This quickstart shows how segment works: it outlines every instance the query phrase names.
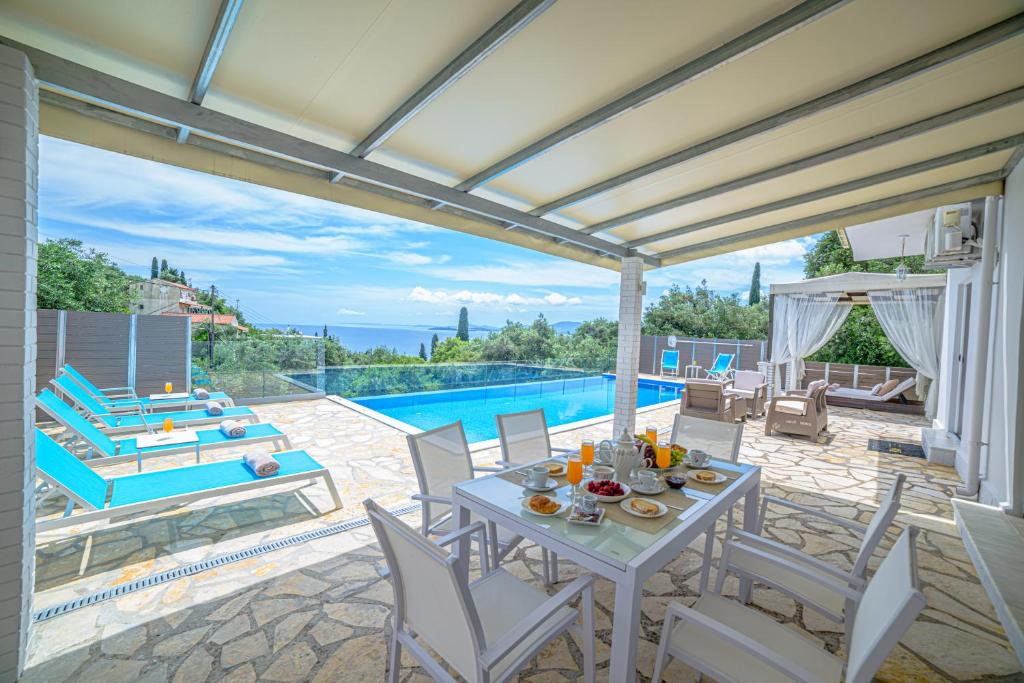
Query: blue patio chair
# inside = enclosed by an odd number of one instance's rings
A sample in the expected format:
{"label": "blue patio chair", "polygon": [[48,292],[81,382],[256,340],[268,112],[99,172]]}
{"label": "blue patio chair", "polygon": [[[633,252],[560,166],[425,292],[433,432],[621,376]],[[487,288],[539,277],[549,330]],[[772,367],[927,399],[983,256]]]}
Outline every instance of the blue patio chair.
{"label": "blue patio chair", "polygon": [[197,442],[170,444],[151,447],[138,447],[136,437],[128,437],[116,441],[111,438],[51,391],[44,389],[36,398],[36,405],[68,430],[83,440],[90,447],[86,457],[90,466],[112,464],[135,460],[141,472],[143,459],[182,453],[195,452],[198,463],[201,452],[221,448],[270,442],[279,450],[291,449],[291,445],[287,436],[270,423],[260,423],[247,425],[245,437],[229,438],[219,429],[196,430]]}
{"label": "blue patio chair", "polygon": [[209,376],[208,372],[197,366],[193,365],[191,368],[191,377],[193,387],[212,385],[212,381]]}
{"label": "blue patio chair", "polygon": [[[322,480],[329,490],[336,509],[343,505],[330,472],[302,449],[273,454],[281,466],[277,474],[258,478],[240,459],[124,476],[106,480],[40,430],[36,428],[36,463],[38,474],[48,487],[44,497],[60,492],[69,499],[63,517],[38,521],[36,529],[45,530],[145,512],[151,512],[205,498],[289,483]],[[84,510],[78,514],[72,514],[77,505]]]}
{"label": "blue patio chair", "polygon": [[112,412],[136,412],[139,405],[146,411],[150,412],[155,408],[167,409],[172,408],[187,408],[202,403],[206,400],[215,400],[229,406],[234,406],[234,401],[229,395],[223,392],[209,392],[209,399],[205,399],[201,402],[191,397],[176,399],[164,399],[152,400],[148,397],[140,397],[136,396],[134,389],[122,387],[113,390],[127,389],[129,391],[111,394],[105,393],[113,389],[100,389],[81,373],[68,363],[62,367],[60,374],[67,374],[87,392],[101,402]]}
{"label": "blue patio chair", "polygon": [[151,432],[161,427],[164,419],[171,418],[177,426],[194,426],[218,423],[226,419],[230,419],[252,423],[260,421],[254,411],[247,407],[224,407],[222,415],[211,415],[206,408],[171,412],[147,413],[138,405],[137,414],[113,413],[105,406],[67,375],[62,375],[50,381],[62,396],[72,401],[80,412],[99,426],[108,434],[117,434],[146,431]]}
{"label": "blue patio chair", "polygon": [[661,376],[669,376],[678,377],[679,373],[679,352],[676,350],[662,350]]}
{"label": "blue patio chair", "polygon": [[707,378],[718,381],[723,381],[727,379],[731,371],[732,364],[735,358],[735,354],[731,354],[719,353],[712,367],[707,372]]}

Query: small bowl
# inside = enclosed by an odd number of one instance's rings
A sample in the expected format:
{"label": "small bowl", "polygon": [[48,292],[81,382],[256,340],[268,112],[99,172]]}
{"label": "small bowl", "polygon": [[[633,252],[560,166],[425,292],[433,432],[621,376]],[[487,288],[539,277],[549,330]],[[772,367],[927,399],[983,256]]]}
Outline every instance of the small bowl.
{"label": "small bowl", "polygon": [[672,476],[666,476],[664,480],[669,487],[673,489],[682,489],[686,482],[686,477]]}

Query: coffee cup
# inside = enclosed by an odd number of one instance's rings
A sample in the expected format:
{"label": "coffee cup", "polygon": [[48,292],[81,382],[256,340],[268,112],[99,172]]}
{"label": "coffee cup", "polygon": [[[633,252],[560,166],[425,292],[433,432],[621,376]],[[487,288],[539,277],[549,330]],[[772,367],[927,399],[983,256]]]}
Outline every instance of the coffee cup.
{"label": "coffee cup", "polygon": [[641,488],[650,491],[655,489],[657,485],[657,474],[648,470],[643,470],[638,473],[638,483]]}
{"label": "coffee cup", "polygon": [[614,468],[607,466],[595,465],[593,468],[593,480],[598,481],[612,479],[614,474]]}
{"label": "coffee cup", "polygon": [[582,513],[587,514],[594,514],[597,510],[597,499],[595,495],[587,493],[581,496],[579,500],[579,508]]}
{"label": "coffee cup", "polygon": [[547,485],[549,472],[547,468],[543,466],[533,466],[527,470],[527,485],[535,487],[543,487]]}

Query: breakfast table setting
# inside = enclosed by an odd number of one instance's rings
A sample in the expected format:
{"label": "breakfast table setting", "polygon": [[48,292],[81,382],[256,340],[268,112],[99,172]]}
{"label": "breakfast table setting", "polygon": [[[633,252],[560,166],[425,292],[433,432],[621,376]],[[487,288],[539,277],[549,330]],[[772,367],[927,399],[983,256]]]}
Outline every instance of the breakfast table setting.
{"label": "breakfast table setting", "polygon": [[[612,645],[608,673],[610,681],[634,681],[636,674],[636,654],[643,583],[681,554],[697,537],[709,530],[743,498],[743,528],[749,532],[755,529],[760,485],[760,467],[715,458],[700,450],[658,441],[658,432],[634,436],[625,431],[615,442],[583,442],[580,451],[552,457],[458,484],[454,487],[452,513],[457,526],[465,526],[474,514],[525,538],[592,573],[615,583]],[[706,556],[701,578],[701,591],[706,589],[710,565]],[[461,556],[470,552],[468,540],[454,549]],[[459,563],[460,571],[468,572],[468,563]]]}

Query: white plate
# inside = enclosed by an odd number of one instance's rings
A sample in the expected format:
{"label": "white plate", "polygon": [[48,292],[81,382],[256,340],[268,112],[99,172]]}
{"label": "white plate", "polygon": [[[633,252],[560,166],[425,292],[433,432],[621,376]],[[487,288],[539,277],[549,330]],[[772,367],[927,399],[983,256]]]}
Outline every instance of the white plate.
{"label": "white plate", "polygon": [[556,480],[549,478],[544,486],[538,487],[532,485],[524,478],[523,486],[533,491],[542,492],[550,491],[557,488],[558,484]]}
{"label": "white plate", "polygon": [[631,500],[622,500],[619,504],[621,508],[628,513],[642,518],[649,519],[661,517],[668,512],[668,507],[656,500],[645,498],[637,498],[632,500],[643,500],[652,504],[658,506],[659,510],[657,514],[651,515],[645,515],[634,511],[630,506]]}
{"label": "white plate", "polygon": [[[695,471],[687,471],[687,477],[697,483],[706,484],[718,484],[726,481],[727,477],[720,473],[711,471],[711,473],[715,475],[715,481],[703,481],[697,478]],[[709,471],[707,470],[699,470],[702,471]]]}
{"label": "white plate", "polygon": [[663,483],[659,482],[654,489],[643,489],[639,483],[635,483],[633,487],[632,486],[634,492],[646,495],[658,495],[662,493],[666,490],[667,486]]}
{"label": "white plate", "polygon": [[557,465],[560,469],[553,471],[549,470],[549,476],[563,476],[566,472],[566,467],[564,464],[557,462],[547,463],[540,466],[548,467],[548,465]]}
{"label": "white plate", "polygon": [[[619,502],[628,496],[632,490],[630,486],[620,483],[620,485],[625,493],[619,496],[602,496],[597,494],[593,494],[599,502],[610,503]],[[587,489],[587,485],[593,480],[588,479],[581,483],[581,491],[584,493],[592,493]]]}
{"label": "white plate", "polygon": [[528,506],[529,498],[524,498],[521,505],[524,510],[532,514],[540,516],[554,516],[558,515],[565,510],[568,504],[555,500],[559,507],[555,512],[549,513],[543,513],[535,511]]}

